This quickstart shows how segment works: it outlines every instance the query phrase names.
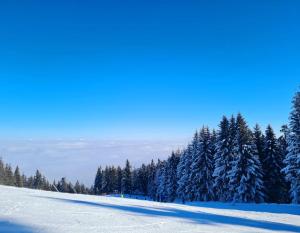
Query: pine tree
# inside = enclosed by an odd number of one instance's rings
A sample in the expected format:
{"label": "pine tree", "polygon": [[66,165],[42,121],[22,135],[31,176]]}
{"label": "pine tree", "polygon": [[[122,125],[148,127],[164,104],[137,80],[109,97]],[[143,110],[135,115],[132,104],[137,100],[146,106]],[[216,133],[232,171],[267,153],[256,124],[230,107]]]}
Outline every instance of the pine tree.
{"label": "pine tree", "polygon": [[0,158],[0,184],[3,184],[1,185],[5,184],[5,168],[4,164],[2,160],[2,158]]}
{"label": "pine tree", "polygon": [[293,100],[293,107],[292,111],[290,115],[289,132],[288,141],[288,153],[284,161],[285,167],[283,170],[286,176],[286,180],[290,183],[290,195],[293,203],[300,203],[300,92],[297,92]]}
{"label": "pine tree", "polygon": [[194,165],[195,167],[193,168],[193,165],[195,162],[200,156],[200,137],[198,132],[196,131],[190,147],[190,156],[188,159],[191,161],[186,165],[189,165],[188,171],[186,173],[187,177],[185,189],[185,194],[186,192],[185,199],[191,201],[192,201],[196,199],[197,190],[195,188],[195,181],[193,176],[196,174],[196,170],[194,168],[196,168],[196,165]]}
{"label": "pine tree", "polygon": [[77,194],[82,194],[81,186],[78,180],[77,180],[75,184],[74,188]]}
{"label": "pine tree", "polygon": [[[288,153],[288,138],[289,130],[287,125],[283,125],[281,128],[280,133],[281,131],[281,136],[278,138],[277,143],[279,148],[281,160],[284,161]],[[284,203],[290,203],[291,201],[289,193],[290,189],[290,182],[285,179],[284,178],[283,185],[283,194],[281,197],[281,202]],[[281,171],[285,177],[284,171],[283,168]],[[285,165],[283,161],[283,166],[285,166]]]}
{"label": "pine tree", "polygon": [[192,184],[191,189],[192,194],[196,200],[203,201],[208,201],[213,200],[214,196],[213,187],[213,171],[214,171],[211,139],[211,135],[209,130],[207,127],[203,127],[199,134],[198,150],[196,154],[195,154],[193,158],[193,162],[191,168],[190,180]]}
{"label": "pine tree", "polygon": [[63,192],[66,193],[70,192],[69,187],[67,181],[65,177],[64,177],[58,182],[57,186],[57,190],[58,188],[59,192]]}
{"label": "pine tree", "polygon": [[265,139],[260,127],[257,123],[254,128],[253,137],[254,143],[256,147],[258,156],[259,156],[259,159],[261,162],[265,160]]}
{"label": "pine tree", "polygon": [[37,170],[35,175],[33,179],[33,188],[38,189],[42,189],[43,182],[42,179],[42,175],[39,170]]}
{"label": "pine tree", "polygon": [[148,168],[148,174],[147,191],[148,191],[147,195],[154,200],[155,200],[156,194],[155,176],[156,172],[156,166],[152,158],[150,165],[149,163]]}
{"label": "pine tree", "polygon": [[147,168],[145,164],[141,164],[143,165],[138,170],[138,179],[139,185],[138,183],[138,188],[141,194],[145,196],[146,194],[147,196],[147,187],[148,189],[147,184],[148,182],[147,181],[148,177]]}
{"label": "pine tree", "polygon": [[98,195],[102,193],[102,191],[103,175],[101,167],[99,167],[97,171],[94,183],[94,192],[97,196]]}
{"label": "pine tree", "polygon": [[215,156],[215,169],[213,174],[214,178],[214,185],[216,193],[217,199],[221,201],[227,201],[230,199],[229,184],[229,174],[231,170],[232,160],[232,148],[230,136],[230,123],[228,119],[224,116],[219,126],[220,128],[217,135],[216,151]]}
{"label": "pine tree", "polygon": [[157,190],[157,200],[161,202],[166,202],[167,200],[166,182],[166,161],[159,161],[158,163],[156,176]]}
{"label": "pine tree", "polygon": [[271,203],[278,202],[276,203],[282,202],[282,197],[284,194],[284,179],[283,175],[281,171],[283,167],[283,163],[277,143],[277,140],[274,132],[271,126],[268,124],[265,135],[265,145],[264,149],[265,159],[262,163],[265,172],[264,177],[264,184],[266,192],[266,201]]}
{"label": "pine tree", "polygon": [[122,185],[122,170],[120,166],[118,166],[117,169],[117,189],[118,193],[121,193]]}
{"label": "pine tree", "polygon": [[[190,178],[189,180],[192,161],[192,150],[193,152],[192,144],[189,144],[187,148],[183,151],[177,168],[177,193],[177,197],[181,199],[184,204],[189,197],[189,190],[190,184],[189,186]],[[194,136],[198,138],[198,134]]]}
{"label": "pine tree", "polygon": [[122,184],[122,193],[125,194],[131,194],[132,192],[132,181],[131,166],[128,160],[126,160],[126,164],[124,170],[123,169]]}
{"label": "pine tree", "polygon": [[230,173],[230,189],[233,194],[232,200],[235,202],[262,202],[264,196],[262,191],[263,189],[263,184],[261,171],[262,169],[261,164],[258,157],[256,147],[253,141],[252,134],[245,121],[241,114],[238,114],[236,121],[236,134],[234,143],[232,169]]}
{"label": "pine tree", "polygon": [[23,187],[23,180],[20,174],[19,167],[17,166],[14,173],[15,186],[19,187]]}
{"label": "pine tree", "polygon": [[6,164],[5,169],[5,185],[14,186],[15,184],[14,175],[12,169],[12,167],[8,164]]}
{"label": "pine tree", "polygon": [[177,175],[176,177],[177,167],[179,162],[180,152],[178,151],[176,152],[172,152],[172,153],[171,157],[168,158],[166,168],[166,191],[167,199],[169,202],[173,202],[176,198],[177,182]]}

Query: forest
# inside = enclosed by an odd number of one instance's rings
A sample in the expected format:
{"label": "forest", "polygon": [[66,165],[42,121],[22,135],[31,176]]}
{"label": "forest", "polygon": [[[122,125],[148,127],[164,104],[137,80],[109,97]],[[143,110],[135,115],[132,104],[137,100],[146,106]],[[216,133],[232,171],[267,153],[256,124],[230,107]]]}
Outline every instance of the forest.
{"label": "forest", "polygon": [[235,116],[223,116],[216,130],[205,126],[196,131],[190,143],[182,150],[173,151],[167,160],[152,161],[148,164],[143,164],[137,168],[133,168],[128,160],[123,168],[119,166],[98,167],[93,187],[87,187],[78,181],[74,184],[63,178],[59,181],[49,182],[38,169],[35,175],[28,177],[20,173],[19,167],[13,168],[0,159],[0,184],[59,192],[75,193],[97,195],[117,194],[130,195],[140,195],[161,202],[172,202],[176,200],[184,203],[188,201],[211,201],[253,203],[300,203],[300,92],[297,92],[292,101],[292,108],[288,124],[282,126],[280,135],[277,137],[271,125],[268,125],[264,131],[257,123],[252,130],[248,125],[244,117],[239,113]]}

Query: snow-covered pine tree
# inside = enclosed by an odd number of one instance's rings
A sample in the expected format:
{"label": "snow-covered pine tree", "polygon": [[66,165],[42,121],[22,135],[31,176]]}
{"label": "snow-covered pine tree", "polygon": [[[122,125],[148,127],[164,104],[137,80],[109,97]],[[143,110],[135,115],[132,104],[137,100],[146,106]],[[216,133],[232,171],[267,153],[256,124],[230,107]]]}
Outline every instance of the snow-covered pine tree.
{"label": "snow-covered pine tree", "polygon": [[119,165],[117,168],[117,189],[118,193],[121,193],[122,185],[122,169]]}
{"label": "snow-covered pine tree", "polygon": [[166,202],[167,200],[166,183],[166,161],[158,161],[156,177],[157,189],[157,197],[156,199],[161,202]]}
{"label": "snow-covered pine tree", "polygon": [[[253,138],[255,146],[256,146],[257,154],[261,164],[262,168],[262,174],[263,178],[265,173],[266,174],[268,171],[264,169],[266,168],[263,164],[266,159],[265,154],[265,137],[259,125],[257,123],[254,128],[253,134]],[[262,192],[263,191],[264,194],[265,196],[267,191],[264,184]]]}
{"label": "snow-covered pine tree", "polygon": [[252,134],[245,121],[241,114],[238,114],[236,121],[236,133],[233,151],[233,156],[232,169],[230,173],[230,189],[233,194],[232,201],[237,202],[262,202],[264,197],[263,191],[262,170],[261,164],[258,157],[256,147],[253,141]]}
{"label": "snow-covered pine tree", "polygon": [[265,159],[261,162],[265,172],[263,178],[266,194],[265,201],[273,203],[280,203],[284,194],[284,177],[281,171],[283,167],[283,163],[277,143],[277,140],[274,132],[271,126],[268,124],[265,134],[265,144],[264,149]]}
{"label": "snow-covered pine tree", "polygon": [[147,188],[148,179],[147,181],[148,177],[148,173],[147,166],[144,164],[143,163],[139,170],[138,174],[139,180],[139,188],[142,194],[142,195],[146,196],[148,191],[147,190],[148,186]]}
{"label": "snow-covered pine tree", "polygon": [[33,185],[34,189],[41,189],[42,187],[42,175],[40,171],[38,170],[37,170],[33,180]]}
{"label": "snow-covered pine tree", "polygon": [[1,157],[0,160],[0,184],[5,184],[5,168],[4,163]]}
{"label": "snow-covered pine tree", "polygon": [[140,169],[139,168],[137,169],[133,169],[131,173],[132,181],[132,194],[137,195],[142,195],[142,193],[140,189],[140,185],[139,174],[138,174]]}
{"label": "snow-covered pine tree", "polygon": [[95,195],[99,195],[101,194],[103,190],[102,189],[103,178],[103,174],[101,166],[97,169],[97,171],[94,183],[94,193]]}
{"label": "snow-covered pine tree", "polygon": [[281,130],[280,129],[281,134],[277,141],[278,141],[278,144],[280,152],[282,159],[283,160],[285,159],[287,154],[288,154],[288,141],[289,129],[287,125],[282,125]]}
{"label": "snow-covered pine tree", "polygon": [[[181,199],[183,203],[187,200],[189,199],[189,189],[186,187],[190,187],[189,183],[190,179],[189,180],[192,161],[192,155],[193,151],[192,144],[189,144],[186,149],[182,152],[177,169],[177,197]],[[196,137],[198,138],[198,133]]]}
{"label": "snow-covered pine tree", "polygon": [[122,184],[122,193],[125,194],[131,194],[132,192],[132,181],[131,166],[129,160],[126,160],[126,164],[124,170],[123,169]]}
{"label": "snow-covered pine tree", "polygon": [[23,187],[23,182],[22,178],[20,174],[19,167],[17,166],[14,173],[15,186],[19,187]]}
{"label": "snow-covered pine tree", "polygon": [[194,154],[193,161],[191,168],[190,178],[191,186],[191,192],[194,197],[194,200],[203,201],[209,201],[214,199],[213,184],[214,183],[213,176],[214,168],[213,161],[212,146],[211,139],[211,135],[208,127],[203,127],[198,136],[199,139],[197,147],[199,148],[196,154]]}
{"label": "snow-covered pine tree", "polygon": [[[58,182],[57,187],[57,188],[59,191],[60,192],[68,193],[70,191],[68,185],[67,181],[65,177],[62,177],[60,181]],[[38,170],[37,170],[34,183],[36,189],[41,189],[41,185],[43,183],[39,180],[43,179],[39,177],[41,177],[41,175]]]}
{"label": "snow-covered pine tree", "polygon": [[[76,193],[81,194],[82,193],[80,184],[78,180],[77,180],[75,184],[74,188],[76,192]],[[96,194],[95,191],[94,194]]]}
{"label": "snow-covered pine tree", "polygon": [[156,170],[156,166],[152,158],[150,165],[149,163],[148,168],[148,174],[147,191],[148,191],[147,195],[154,200],[155,200],[156,194],[155,176]]}
{"label": "snow-covered pine tree", "polygon": [[193,201],[196,199],[195,186],[194,181],[195,183],[194,177],[195,173],[193,173],[192,169],[193,164],[200,156],[200,143],[199,136],[200,138],[198,131],[195,132],[194,137],[191,143],[190,150],[189,154],[190,154],[189,158],[187,159],[191,160],[188,162],[189,168],[187,173],[188,177],[188,179],[186,183],[185,190],[186,195],[185,196],[186,200]]}
{"label": "snow-covered pine tree", "polygon": [[263,134],[259,125],[257,123],[254,128],[253,137],[254,143],[256,147],[257,151],[257,153],[261,162],[265,160],[265,138]]}
{"label": "snow-covered pine tree", "polygon": [[230,136],[230,124],[228,119],[224,116],[219,126],[219,130],[217,134],[217,138],[215,158],[215,167],[213,175],[214,177],[214,186],[217,200],[226,201],[230,199],[229,186],[229,173],[231,170],[232,155],[231,150],[232,146],[229,144],[231,143]]}
{"label": "snow-covered pine tree", "polygon": [[5,185],[14,186],[15,182],[14,179],[14,175],[12,169],[12,167],[8,164],[6,164],[5,169]]}
{"label": "snow-covered pine tree", "polygon": [[147,168],[145,164],[141,164],[143,165],[137,169],[134,169],[132,172],[132,186],[133,194],[140,195],[147,195],[147,180],[148,176],[147,171],[148,173]]}
{"label": "snow-covered pine tree", "polygon": [[177,174],[176,174],[180,156],[180,152],[178,151],[176,152],[172,152],[172,155],[168,158],[167,162],[166,171],[166,185],[167,199],[169,202],[173,202],[176,198],[177,182]]}
{"label": "snow-covered pine tree", "polygon": [[211,142],[211,152],[213,156],[213,159],[216,152],[217,135],[217,133],[215,129],[213,129],[211,135],[210,144]]}
{"label": "snow-covered pine tree", "polygon": [[[289,129],[287,125],[283,125],[280,130],[281,134],[277,141],[277,142],[279,149],[281,160],[284,161],[288,153],[288,139]],[[284,178],[284,182],[283,186],[284,186],[283,194],[281,197],[281,202],[284,203],[290,203],[291,201],[289,193],[290,189],[290,182],[285,179]],[[282,168],[281,173],[285,176],[283,169]],[[285,166],[284,162],[283,162],[283,166]]]}
{"label": "snow-covered pine tree", "polygon": [[293,107],[292,111],[290,115],[289,129],[288,144],[288,153],[284,161],[285,167],[283,170],[286,176],[286,180],[290,183],[290,195],[293,203],[300,203],[300,92],[297,92],[293,100]]}

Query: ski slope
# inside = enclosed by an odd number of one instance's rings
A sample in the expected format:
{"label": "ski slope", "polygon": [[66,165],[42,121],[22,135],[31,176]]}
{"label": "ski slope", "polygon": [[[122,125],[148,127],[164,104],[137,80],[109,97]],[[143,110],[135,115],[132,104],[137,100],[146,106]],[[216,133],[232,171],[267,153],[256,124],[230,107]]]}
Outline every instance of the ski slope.
{"label": "ski slope", "polygon": [[300,232],[300,206],[294,205],[288,205],[262,204],[258,205],[252,204],[238,204],[234,205],[219,203],[199,203],[192,205],[186,205],[162,203],[131,199],[66,194],[0,186],[0,233],[33,233],[37,232],[46,233],[74,233],[78,232],[85,233],[162,233],[192,232],[203,233],[247,233],[282,232]]}

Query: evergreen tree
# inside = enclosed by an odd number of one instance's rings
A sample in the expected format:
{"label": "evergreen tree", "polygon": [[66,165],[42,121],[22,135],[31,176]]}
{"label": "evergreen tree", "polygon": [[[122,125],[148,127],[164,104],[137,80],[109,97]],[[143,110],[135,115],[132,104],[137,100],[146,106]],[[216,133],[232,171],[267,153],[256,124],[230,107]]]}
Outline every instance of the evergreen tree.
{"label": "evergreen tree", "polygon": [[197,153],[194,155],[192,164],[191,169],[190,179],[192,186],[191,192],[195,199],[201,201],[208,201],[213,200],[214,196],[213,189],[213,173],[214,169],[213,162],[212,146],[211,141],[211,135],[209,130],[207,127],[203,127],[199,134],[198,149]]}
{"label": "evergreen tree", "polygon": [[0,158],[0,184],[5,184],[5,168],[4,164],[2,160],[2,158]]}
{"label": "evergreen tree", "polygon": [[190,157],[186,159],[190,159],[190,162],[186,165],[189,165],[189,168],[187,173],[188,179],[186,183],[185,192],[186,193],[185,198],[187,200],[192,201],[196,199],[197,191],[195,188],[195,185],[196,181],[195,181],[193,176],[196,174],[196,169],[195,171],[196,165],[194,165],[195,161],[200,157],[200,137],[198,132],[196,130],[196,132],[192,141],[190,149]]}
{"label": "evergreen tree", "polygon": [[43,184],[42,175],[39,170],[37,170],[35,175],[33,179],[33,188],[38,189],[42,189]]}
{"label": "evergreen tree", "polygon": [[214,178],[214,185],[216,193],[217,199],[221,201],[227,201],[230,199],[229,184],[229,174],[231,170],[232,160],[232,148],[230,136],[230,123],[228,119],[224,116],[219,126],[219,131],[218,131],[216,147],[215,160],[215,169],[213,174]]}
{"label": "evergreen tree", "polygon": [[5,169],[5,185],[14,186],[15,184],[14,175],[12,169],[12,167],[8,164],[6,164]]}
{"label": "evergreen tree", "polygon": [[34,177],[30,176],[27,180],[26,184],[28,185],[26,187],[33,189],[35,189],[34,184]]}
{"label": "evergreen tree", "polygon": [[154,200],[155,200],[156,194],[155,176],[156,172],[156,166],[153,160],[151,160],[151,162],[148,166],[148,173],[147,190],[148,191],[147,195]]}
{"label": "evergreen tree", "polygon": [[98,195],[102,193],[102,189],[103,175],[101,167],[99,167],[97,171],[94,183],[94,192],[97,196]]}
{"label": "evergreen tree", "polygon": [[265,145],[264,150],[265,158],[262,162],[263,167],[265,172],[264,175],[264,184],[266,192],[266,201],[273,203],[278,202],[276,203],[282,202],[282,197],[284,194],[284,179],[283,175],[281,171],[283,167],[283,163],[277,143],[277,140],[274,132],[270,125],[268,125],[265,135]]}
{"label": "evergreen tree", "polygon": [[[183,151],[181,157],[180,155],[180,160],[177,169],[177,178],[178,182],[177,187],[177,196],[181,199],[183,203],[188,199],[189,199],[189,190],[190,184],[189,186],[190,180],[190,173],[192,161],[192,156],[193,148],[192,144],[189,144],[187,148]],[[194,139],[195,141],[195,137],[196,137],[198,141],[198,134],[195,134]]]}
{"label": "evergreen tree", "polygon": [[109,182],[110,178],[109,169],[107,165],[103,171],[103,176],[102,174],[103,179],[102,186],[102,190],[103,194],[108,194],[109,192],[110,186],[109,188],[110,180]]}
{"label": "evergreen tree", "polygon": [[281,131],[281,135],[278,139],[278,143],[281,157],[283,161],[286,157],[288,153],[288,140],[289,130],[287,125],[283,125],[281,128],[280,133]]}
{"label": "evergreen tree", "polygon": [[23,180],[20,174],[19,167],[17,166],[14,173],[15,186],[19,187],[23,187]]}
{"label": "evergreen tree", "polygon": [[66,193],[70,192],[69,186],[67,182],[65,177],[64,177],[58,182],[57,186],[57,190],[58,188],[59,192],[63,192]]}
{"label": "evergreen tree", "polygon": [[288,153],[284,161],[285,167],[283,170],[286,176],[286,180],[290,183],[290,195],[293,203],[300,203],[300,92],[297,92],[293,100],[293,107],[292,111],[290,115],[289,132],[288,141]]}
{"label": "evergreen tree", "polygon": [[230,173],[230,185],[231,193],[233,193],[233,201],[238,202],[262,202],[264,196],[262,191],[263,189],[263,184],[261,171],[262,169],[257,153],[257,150],[253,141],[252,134],[247,125],[243,117],[239,113],[236,122],[236,134],[233,151],[234,153],[233,161],[232,165],[232,169]]}
{"label": "evergreen tree", "polygon": [[166,168],[166,192],[167,200],[171,202],[172,202],[176,199],[177,181],[177,175],[176,177],[177,168],[179,161],[180,153],[178,150],[176,153],[174,152],[173,151],[171,157],[168,158]]}
{"label": "evergreen tree", "polygon": [[139,174],[139,169],[133,169],[131,173],[132,181],[132,194],[137,195],[142,195],[142,193],[140,189],[140,183],[139,176],[138,172]]}
{"label": "evergreen tree", "polygon": [[75,184],[74,188],[76,192],[76,193],[81,194],[83,193],[81,189],[81,186],[78,180],[77,180]]}
{"label": "evergreen tree", "polygon": [[117,169],[117,189],[118,193],[121,193],[122,185],[122,170],[120,166],[118,166]]}
{"label": "evergreen tree", "polygon": [[143,165],[138,169],[137,173],[138,177],[138,189],[143,196],[147,195],[147,190],[148,186],[147,188],[148,180],[148,173],[147,168],[145,164],[141,164]]}
{"label": "evergreen tree", "polygon": [[[283,125],[281,128],[280,133],[281,131],[281,135],[278,139],[277,142],[279,149],[282,162],[286,157],[288,153],[288,138],[289,130],[287,125]],[[283,194],[281,198],[281,202],[284,203],[290,203],[291,201],[289,193],[290,189],[290,182],[285,179],[284,178],[283,189]],[[281,171],[284,175],[285,176],[283,168]],[[283,162],[283,166],[285,166],[284,162]]]}
{"label": "evergreen tree", "polygon": [[[258,156],[259,156],[259,160],[262,162],[266,159],[265,154],[265,139],[260,127],[257,123],[254,128],[253,137],[254,143],[256,147]],[[265,172],[264,170],[263,172]]]}
{"label": "evergreen tree", "polygon": [[123,169],[122,184],[122,193],[127,194],[131,194],[132,192],[132,181],[131,166],[128,160],[126,160],[126,164],[124,170]]}
{"label": "evergreen tree", "polygon": [[167,200],[166,182],[166,161],[159,161],[158,164],[156,177],[157,189],[157,200],[161,202],[166,202]]}

